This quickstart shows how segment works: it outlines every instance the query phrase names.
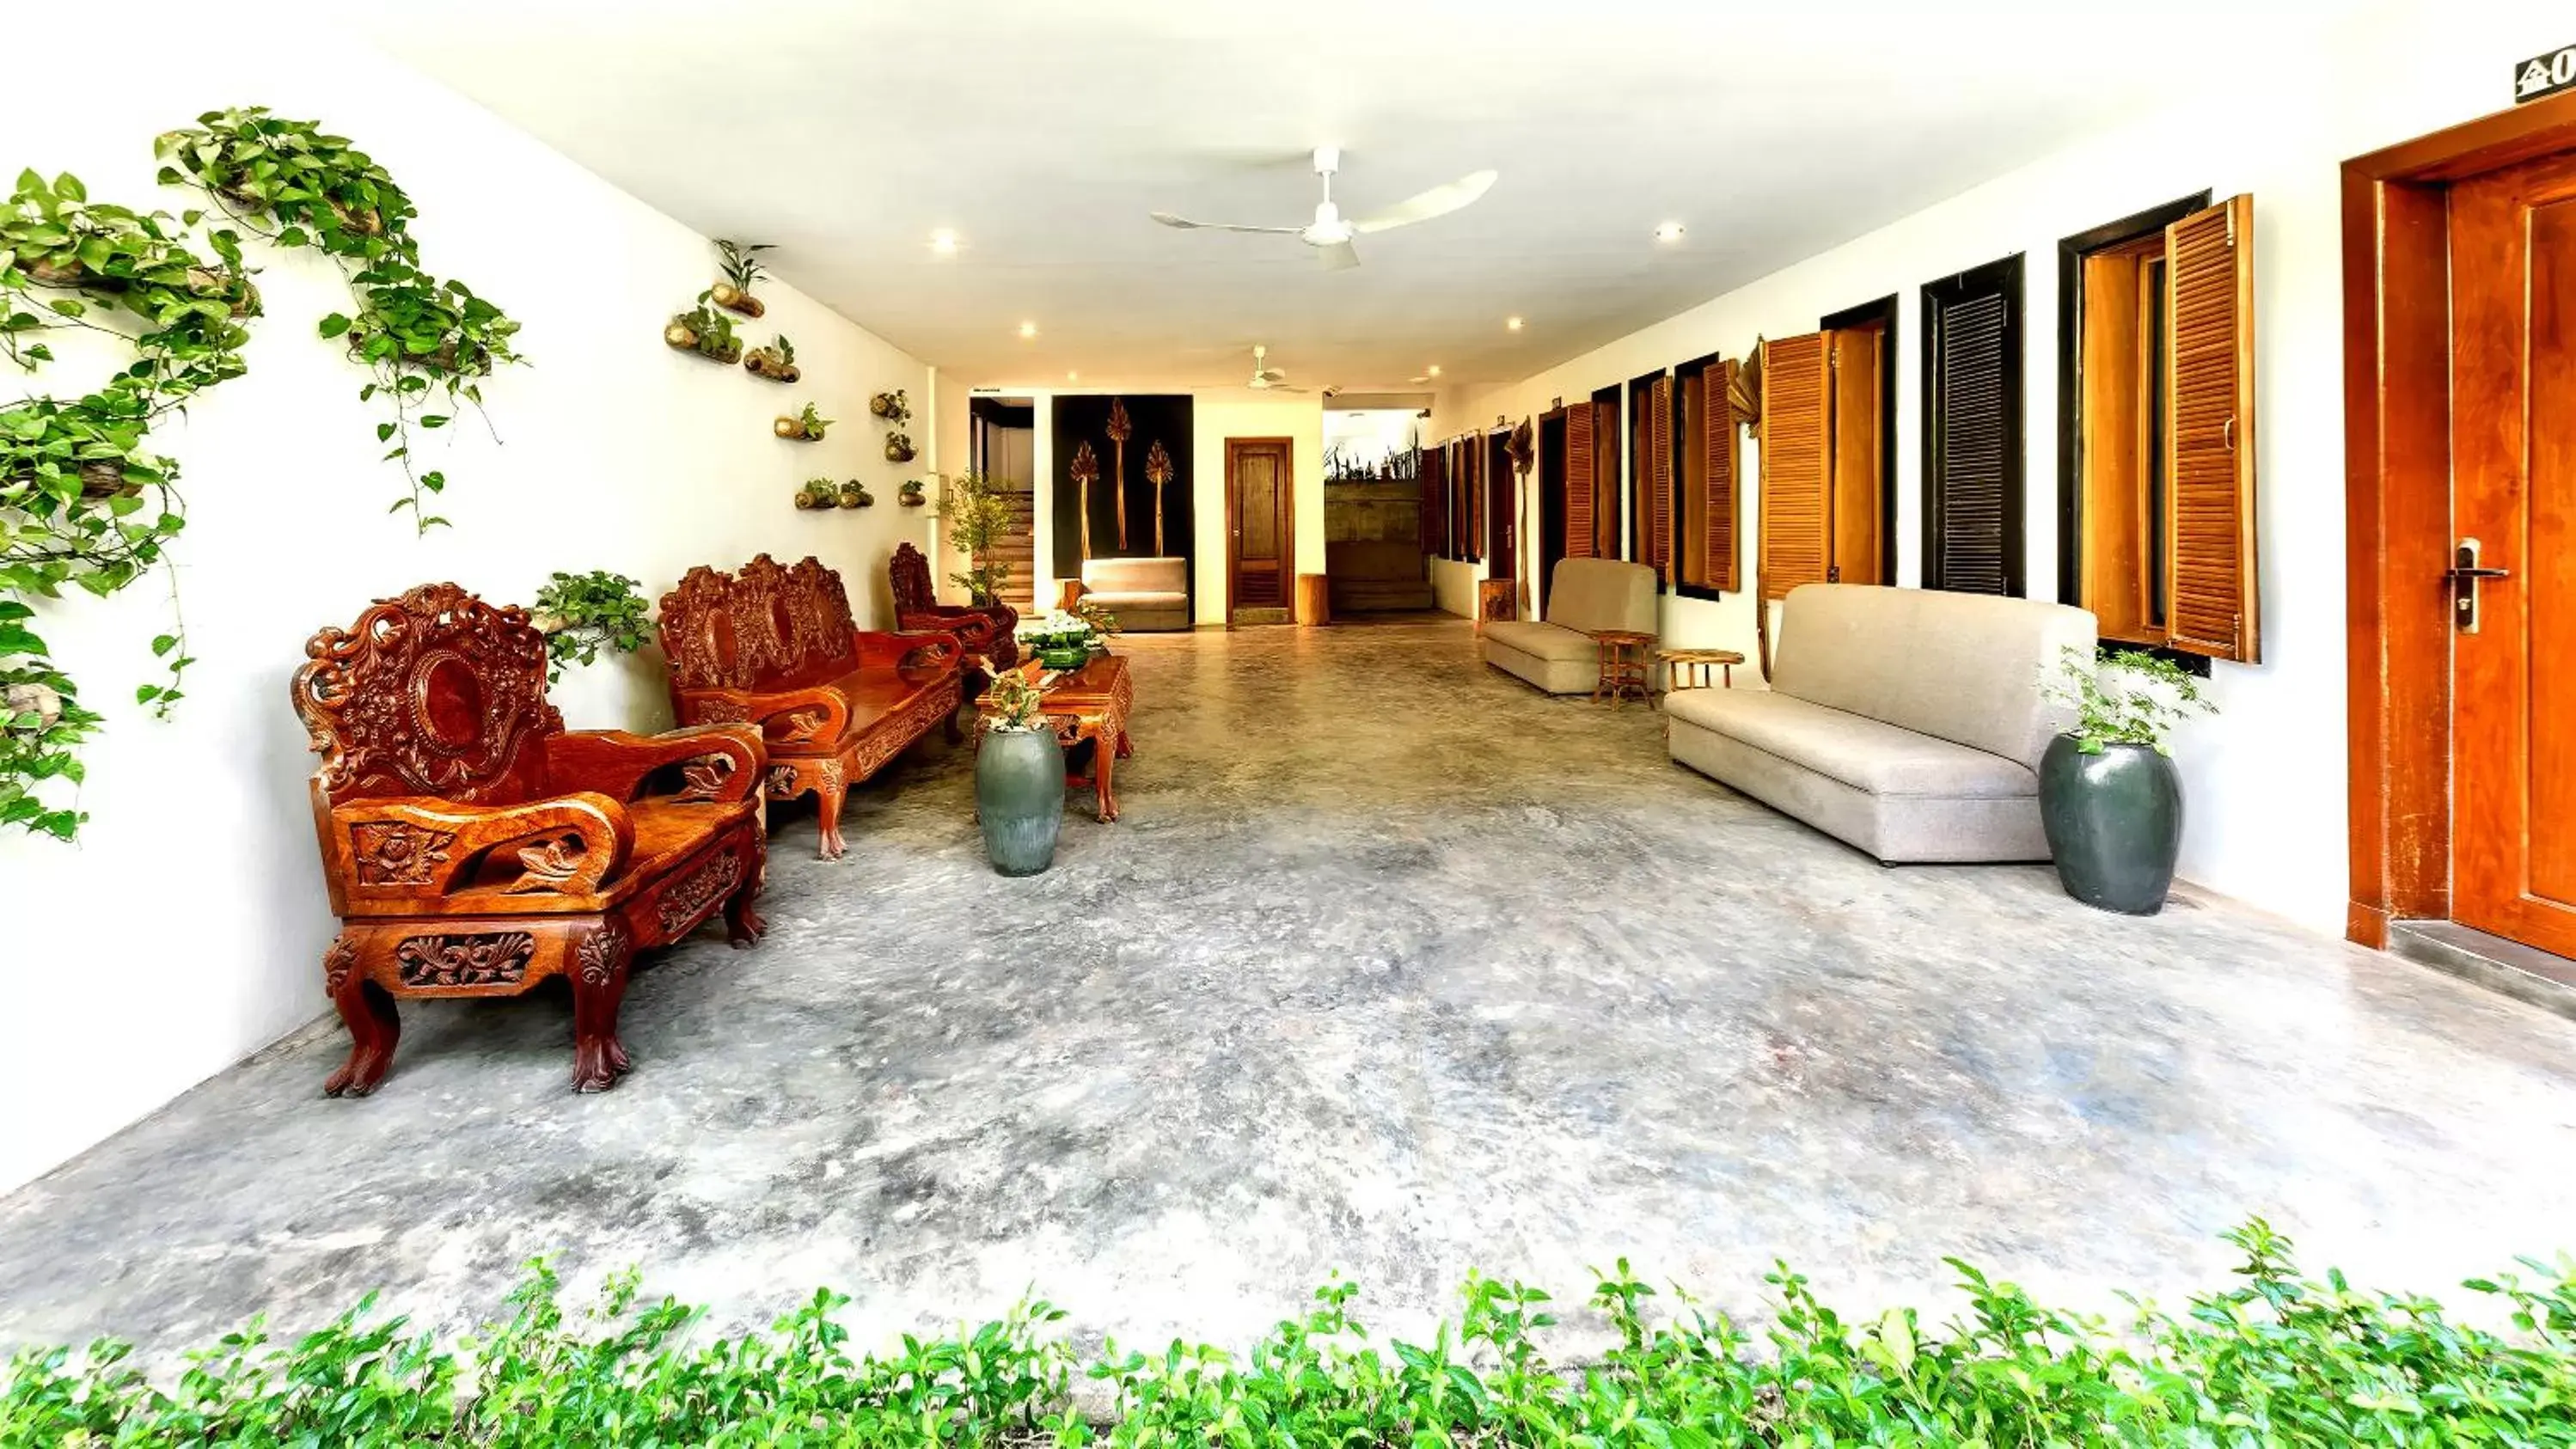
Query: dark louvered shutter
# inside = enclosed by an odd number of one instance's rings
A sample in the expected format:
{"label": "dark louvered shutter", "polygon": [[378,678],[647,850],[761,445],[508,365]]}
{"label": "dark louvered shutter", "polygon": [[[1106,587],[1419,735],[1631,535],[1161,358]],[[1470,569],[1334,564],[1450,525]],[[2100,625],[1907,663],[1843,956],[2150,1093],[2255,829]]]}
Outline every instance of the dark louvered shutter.
{"label": "dark louvered shutter", "polygon": [[1446,447],[1430,447],[1420,453],[1420,547],[1425,554],[1438,556],[1446,546]]}
{"label": "dark louvered shutter", "polygon": [[2021,258],[2017,255],[1924,288],[1926,457],[1924,585],[1931,588],[2014,596],[2022,595]]}
{"label": "dark louvered shutter", "polygon": [[1594,517],[1595,460],[1594,411],[1590,402],[1580,402],[1566,410],[1565,486],[1565,554],[1569,557],[1591,557],[1594,553],[1595,522]]}

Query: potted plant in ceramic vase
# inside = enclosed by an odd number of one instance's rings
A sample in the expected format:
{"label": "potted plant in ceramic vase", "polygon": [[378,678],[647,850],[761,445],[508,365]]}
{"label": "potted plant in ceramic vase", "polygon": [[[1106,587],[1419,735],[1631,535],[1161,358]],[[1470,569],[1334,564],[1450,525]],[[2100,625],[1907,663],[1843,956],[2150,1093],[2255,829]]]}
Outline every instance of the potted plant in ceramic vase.
{"label": "potted plant in ceramic vase", "polygon": [[2170,660],[2132,649],[2101,657],[2070,647],[2042,686],[2050,702],[2075,712],[2075,726],[2054,738],[2043,755],[2039,783],[2043,825],[2062,884],[2069,894],[2097,908],[2141,916],[2160,912],[2170,889],[2181,840],[2183,803],[2179,774],[2170,756],[2170,736],[2183,721],[2215,710],[2194,678]]}
{"label": "potted plant in ceramic vase", "polygon": [[976,758],[976,794],[978,819],[992,867],[1006,877],[1040,873],[1051,866],[1063,819],[1066,772],[1063,748],[1053,726],[1044,713],[1039,685],[1018,668],[995,669],[988,658],[977,662],[991,682],[981,697],[984,728]]}

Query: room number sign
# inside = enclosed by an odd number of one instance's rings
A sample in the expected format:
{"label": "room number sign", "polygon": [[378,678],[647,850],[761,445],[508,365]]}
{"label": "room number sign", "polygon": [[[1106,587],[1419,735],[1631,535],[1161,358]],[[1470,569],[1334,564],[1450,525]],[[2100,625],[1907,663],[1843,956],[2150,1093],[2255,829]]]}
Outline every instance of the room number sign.
{"label": "room number sign", "polygon": [[2514,94],[2517,105],[2576,87],[2576,44],[2519,63],[2515,69]]}

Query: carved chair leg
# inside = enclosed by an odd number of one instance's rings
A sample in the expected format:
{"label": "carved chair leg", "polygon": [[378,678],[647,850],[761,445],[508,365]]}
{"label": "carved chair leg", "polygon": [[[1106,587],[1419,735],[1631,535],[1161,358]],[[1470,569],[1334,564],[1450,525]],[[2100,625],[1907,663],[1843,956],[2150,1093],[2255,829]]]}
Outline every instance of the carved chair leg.
{"label": "carved chair leg", "polygon": [[586,936],[576,951],[576,968],[572,978],[574,1005],[574,1091],[586,1093],[609,1090],[632,1065],[618,1035],[618,1015],[626,989],[633,950],[631,937],[613,920]]}
{"label": "carved chair leg", "polygon": [[819,859],[837,860],[845,853],[845,843],[838,826],[847,790],[845,782],[828,773],[817,785],[819,808]]}
{"label": "carved chair leg", "polygon": [[754,862],[748,879],[727,901],[725,909],[730,943],[737,948],[746,948],[756,944],[765,936],[766,924],[755,908],[757,899],[765,888],[765,850]]}
{"label": "carved chair leg", "polygon": [[351,1049],[343,1064],[325,1082],[325,1093],[331,1096],[365,1096],[372,1092],[386,1074],[400,1036],[399,1014],[391,995],[354,969],[357,948],[343,937],[326,956],[326,968],[331,972],[332,998],[351,1037]]}

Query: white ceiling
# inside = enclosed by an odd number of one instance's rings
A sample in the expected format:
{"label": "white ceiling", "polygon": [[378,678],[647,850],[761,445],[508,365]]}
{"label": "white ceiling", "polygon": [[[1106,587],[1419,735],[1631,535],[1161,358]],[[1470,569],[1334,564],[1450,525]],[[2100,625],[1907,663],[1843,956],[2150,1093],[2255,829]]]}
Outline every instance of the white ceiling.
{"label": "white ceiling", "polygon": [[[2205,75],[2212,34],[2234,55],[2264,55],[2260,0],[2184,0],[2148,10],[2067,0],[1631,0],[1538,7],[1497,0],[1087,0],[450,0],[432,10],[371,0],[361,21],[375,42],[704,233],[779,243],[774,271],[966,384],[1176,386],[1240,384],[1255,340],[1299,383],[1397,389],[1438,362],[1444,384],[1512,381],[1911,211],[2160,102],[2160,76]],[[1451,217],[1360,239],[1361,269],[1327,274],[1295,238],[1172,231],[1147,221],[1149,208],[1226,221],[1302,225],[1318,196],[1306,152],[1326,141],[1345,148],[1335,198],[1354,216],[1488,165],[1502,177],[1482,202]],[[926,242],[936,227],[955,228],[964,246],[944,260]],[[1649,239],[1666,218],[1689,228],[1677,246]],[[2176,11],[2226,17],[2216,31]]]}

